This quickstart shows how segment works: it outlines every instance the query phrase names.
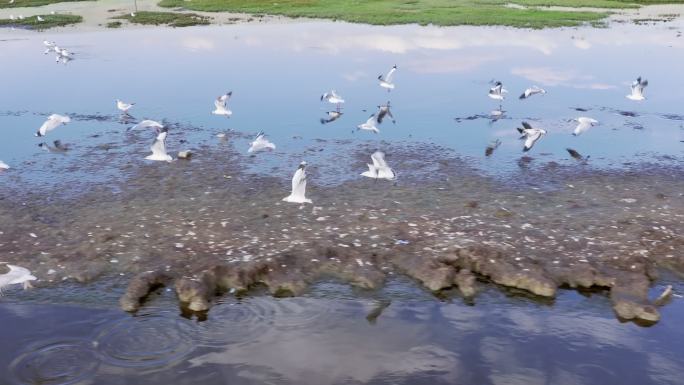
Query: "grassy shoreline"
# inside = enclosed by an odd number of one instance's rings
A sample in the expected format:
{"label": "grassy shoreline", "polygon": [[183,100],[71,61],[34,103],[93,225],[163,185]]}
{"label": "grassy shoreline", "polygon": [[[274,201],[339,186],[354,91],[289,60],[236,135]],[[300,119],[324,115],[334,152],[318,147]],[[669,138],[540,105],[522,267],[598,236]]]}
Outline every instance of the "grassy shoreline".
{"label": "grassy shoreline", "polygon": [[[274,16],[336,20],[373,25],[391,25],[410,24],[448,26],[466,25],[481,26],[503,26],[539,29],[543,28],[572,27],[584,25],[604,26],[609,15],[622,10],[634,10],[644,5],[665,4],[684,4],[684,0],[375,0],[369,1],[353,0],[220,0],[143,0],[137,2],[143,6],[137,17],[99,15],[100,25],[115,28],[127,25],[122,18],[133,24],[181,26],[211,24],[233,14],[239,14],[246,18],[253,16]],[[71,9],[81,9],[86,5],[77,7],[76,3],[87,0],[16,0],[12,2],[0,0],[0,10],[17,9],[24,7],[36,7],[59,3],[65,4],[57,7],[69,14]],[[113,3],[107,12],[118,10],[126,12],[133,5],[122,1]],[[108,2],[96,2],[94,7],[101,8]],[[201,14],[190,14],[185,11],[197,12]],[[5,18],[11,14],[5,11]]]}
{"label": "grassy shoreline", "polygon": [[[657,4],[666,2],[655,0],[638,0],[634,1],[610,0],[466,0],[459,1],[445,0],[381,0],[369,1],[347,0],[281,0],[277,2],[261,0],[246,1],[242,0],[161,0],[159,5],[163,7],[180,8],[196,11],[215,12],[233,12],[260,15],[277,15],[291,17],[319,18],[378,25],[411,24],[448,26],[463,25],[498,25],[527,28],[566,27],[599,22],[608,16],[609,12],[594,10],[581,10],[586,7],[612,9],[634,8],[644,4]],[[548,9],[548,7],[570,7],[578,10],[568,10]],[[676,0],[665,3],[684,3],[682,0]]]}

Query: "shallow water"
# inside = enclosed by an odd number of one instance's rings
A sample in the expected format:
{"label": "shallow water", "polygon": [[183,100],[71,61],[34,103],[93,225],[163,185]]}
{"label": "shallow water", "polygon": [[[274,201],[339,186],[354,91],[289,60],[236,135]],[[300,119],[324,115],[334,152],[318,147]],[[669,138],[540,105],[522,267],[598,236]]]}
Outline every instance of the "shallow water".
{"label": "shallow water", "polygon": [[[131,123],[121,124],[112,99],[118,98],[138,103],[131,111],[136,119],[152,118],[197,128],[171,131],[169,149],[197,148],[205,143],[217,147],[214,134],[232,129],[246,135],[231,142],[245,152],[252,135],[263,129],[279,147],[276,156],[260,156],[258,171],[284,176],[300,158],[323,170],[317,184],[333,178],[329,160],[303,150],[315,145],[317,139],[367,141],[391,154],[392,148],[378,140],[438,143],[468,158],[470,164],[491,174],[513,171],[522,147],[515,129],[523,119],[550,131],[529,154],[540,159],[574,163],[565,151],[568,146],[591,158],[594,167],[621,167],[624,161],[666,161],[671,157],[681,160],[684,136],[681,106],[683,83],[678,64],[683,58],[682,19],[653,26],[615,25],[608,29],[581,28],[537,31],[490,28],[375,27],[315,22],[199,28],[33,34],[19,31],[2,31],[4,64],[6,88],[14,91],[0,96],[4,134],[2,157],[21,174],[28,161],[54,162],[63,178],[95,177],[78,171],[79,165],[71,159],[87,152],[92,160],[102,151],[87,151],[94,146],[129,144],[134,160],[143,158],[151,140],[150,134],[132,139],[123,132]],[[45,140],[59,139],[76,147],[68,158],[41,152],[32,134],[49,113],[79,114],[73,123],[50,134]],[[385,123],[379,135],[354,131],[379,104],[391,100],[397,124]],[[334,87],[347,100],[342,118],[326,126],[318,122],[331,107],[317,100],[321,93]],[[499,105],[486,96],[491,79],[502,80],[511,93],[503,104],[505,116],[494,123],[488,117]],[[42,55],[42,39],[54,40],[76,53],[76,59],[65,66],[54,62],[52,55]],[[230,105],[235,114],[229,120],[211,115],[213,98],[229,89],[235,93]],[[648,100],[636,103],[625,98],[631,81],[638,76],[649,78]],[[572,137],[573,118],[589,115],[602,123],[580,137]],[[391,94],[378,86],[375,78],[393,65],[397,63],[396,88]],[[516,96],[535,83],[549,92],[520,102]],[[51,184],[50,178],[37,167],[21,177]],[[483,156],[487,143],[498,138],[502,144],[489,159]],[[109,156],[103,170],[132,159]],[[645,59],[635,62],[635,51]],[[356,179],[357,172],[343,178]],[[408,175],[412,170],[397,170]]]}
{"label": "shallow water", "polygon": [[[0,49],[7,92],[0,94],[1,159],[13,167],[0,175],[0,259],[29,267],[39,278],[37,291],[10,290],[0,307],[1,336],[13,348],[0,350],[0,377],[23,383],[71,384],[111,382],[251,384],[434,383],[674,384],[680,379],[682,306],[680,297],[660,309],[662,321],[649,329],[616,321],[606,287],[587,297],[561,289],[554,301],[509,291],[478,274],[482,292],[468,302],[454,289],[439,293],[444,303],[398,275],[416,276],[397,261],[409,255],[432,263],[460,248],[479,245],[501,251],[494,262],[525,272],[543,271],[554,277],[590,266],[615,279],[637,276],[651,281],[650,300],[670,282],[681,293],[681,282],[669,270],[684,272],[683,128],[682,19],[653,26],[615,25],[608,29],[516,30],[505,28],[372,27],[320,22],[125,31],[30,33],[19,31],[0,31]],[[302,298],[276,299],[253,292],[246,297],[217,296],[203,322],[179,317],[171,285],[153,295],[134,316],[113,309],[131,277],[145,270],[166,271],[176,280],[218,265],[238,266],[263,261],[274,275],[263,278],[268,286],[281,274],[307,287]],[[193,160],[151,164],[143,159],[152,140],[151,132],[125,132],[134,123],[117,115],[114,98],[137,102],[132,118],[164,120],[170,127],[169,152],[192,149]],[[368,291],[320,281],[318,263],[339,266],[338,275],[383,276],[387,285]],[[292,173],[302,159],[310,163],[309,191],[314,206],[284,205]],[[33,133],[50,113],[70,114],[74,121],[47,134],[46,143],[59,139],[73,148],[64,154],[44,151]],[[362,180],[359,175],[374,150],[381,148],[400,177],[395,184]],[[378,135],[353,131],[380,104],[390,100],[397,123],[384,122]],[[550,131],[524,158],[515,129],[524,119]],[[318,122],[331,107],[320,103],[319,94],[333,87],[347,99],[342,118],[324,126]],[[501,79],[510,91],[503,118],[493,122],[488,115],[498,105],[486,97],[490,79]],[[262,129],[278,145],[277,152],[246,156],[251,137]],[[77,54],[66,66],[43,54],[42,39],[54,40]],[[624,98],[630,81],[640,74],[649,79],[648,100],[637,104]],[[213,97],[232,89],[230,120],[211,115]],[[389,94],[376,85],[375,77],[397,63],[396,89]],[[591,116],[602,123],[577,138],[570,135],[577,116]],[[533,83],[546,88],[549,93],[519,102],[517,95]],[[567,146],[592,157],[586,163],[569,158]],[[502,143],[490,158],[484,155],[485,146],[497,137]]]}

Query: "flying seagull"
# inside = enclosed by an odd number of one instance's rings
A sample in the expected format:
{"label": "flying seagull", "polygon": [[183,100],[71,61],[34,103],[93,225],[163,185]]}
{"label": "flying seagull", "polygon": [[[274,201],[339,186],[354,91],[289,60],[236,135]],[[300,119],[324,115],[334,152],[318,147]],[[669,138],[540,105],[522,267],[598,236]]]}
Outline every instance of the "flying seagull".
{"label": "flying seagull", "polygon": [[320,100],[322,101],[324,100],[328,102],[328,103],[335,104],[338,111],[340,110],[340,105],[344,103],[345,103],[345,101],[341,96],[337,94],[335,90],[331,90],[330,92],[325,92],[327,93],[322,94]]}
{"label": "flying seagull", "polygon": [[214,101],[215,109],[212,114],[216,115],[229,117],[232,115],[232,111],[227,108],[227,103],[229,99],[230,99],[232,95],[232,90],[220,96]]}
{"label": "flying seagull", "polygon": [[330,111],[328,112],[327,113],[328,117],[327,119],[321,118],[320,121],[321,124],[325,124],[330,123],[340,118],[343,114],[342,112],[338,111]]}
{"label": "flying seagull", "polygon": [[377,118],[375,114],[372,114],[366,122],[357,126],[357,129],[365,130],[367,131],[371,131],[377,134],[379,130],[376,126],[377,122]]}
{"label": "flying seagull", "polygon": [[534,95],[539,94],[545,94],[546,92],[545,90],[535,85],[531,87],[526,89],[523,94],[520,95],[519,99],[525,99],[529,98]]}
{"label": "flying seagull", "polygon": [[648,81],[640,76],[631,84],[631,93],[625,96],[629,99],[636,101],[641,101],[646,99],[643,94],[645,86],[648,86]]}
{"label": "flying seagull", "polygon": [[597,125],[599,122],[596,120],[592,118],[584,117],[580,117],[574,120],[578,122],[578,124],[573,133],[574,136],[578,136],[583,133],[593,126]]}
{"label": "flying seagull", "polygon": [[372,164],[367,164],[369,170],[362,173],[361,175],[367,177],[377,179],[383,179],[392,180],[396,179],[396,175],[394,171],[388,166],[385,160],[385,154],[380,151],[375,151],[371,156]]}
{"label": "flying seagull", "polygon": [[488,145],[485,150],[485,156],[487,156],[487,157],[491,156],[496,149],[500,146],[501,142],[499,139],[496,139],[491,142]]}
{"label": "flying seagull", "polygon": [[6,264],[10,271],[4,274],[0,274],[0,295],[2,295],[2,289],[7,286],[15,284],[19,284],[23,285],[24,291],[32,287],[30,281],[38,279],[32,275],[30,271],[26,268],[9,264]]}
{"label": "flying seagull", "polygon": [[583,157],[580,153],[575,150],[570,148],[566,148],[566,150],[572,158],[573,158],[579,161],[584,161],[586,162],[589,158],[589,156]]}
{"label": "flying seagull", "polygon": [[397,70],[397,66],[395,64],[385,76],[381,75],[378,76],[379,84],[382,88],[387,88],[388,92],[395,88],[395,84],[392,81],[393,76],[396,70]]}
{"label": "flying seagull", "polygon": [[156,121],[152,120],[143,120],[137,124],[127,129],[129,130],[139,128],[154,128],[159,134],[164,127],[162,124]]}
{"label": "flying seagull", "polygon": [[507,90],[503,88],[503,84],[499,81],[494,82],[494,87],[490,88],[488,95],[491,99],[497,100],[500,101],[504,100],[505,98],[504,94],[508,92]]}
{"label": "flying seagull", "polygon": [[377,121],[380,125],[385,117],[385,116],[389,116],[392,120],[393,123],[397,123],[396,122],[390,110],[390,102],[388,101],[386,105],[382,105],[378,106],[379,110],[377,117]]}
{"label": "flying seagull", "polygon": [[533,128],[530,124],[526,122],[522,122],[523,128],[516,128],[522,136],[521,139],[525,139],[523,151],[526,152],[530,150],[540,138],[548,132],[546,130],[537,128]]}
{"label": "flying seagull", "polygon": [[6,170],[10,168],[11,167],[4,162],[0,160],[0,170]]}
{"label": "flying seagull", "polygon": [[118,99],[116,99],[116,104],[117,108],[125,114],[127,114],[129,109],[133,107],[136,104],[134,103],[127,103],[122,101]]}
{"label": "flying seagull", "polygon": [[262,150],[275,150],[276,146],[271,142],[265,138],[264,131],[257,134],[255,140],[251,144],[248,150],[249,153],[256,152]]}
{"label": "flying seagull", "polygon": [[294,174],[292,180],[292,189],[291,194],[283,199],[283,201],[294,203],[311,203],[313,202],[305,197],[306,183],[306,173],[305,169],[307,164],[306,162],[301,162],[298,168]]}
{"label": "flying seagull", "polygon": [[42,125],[38,130],[34,136],[40,137],[45,136],[47,132],[53,130],[59,126],[68,123],[72,120],[68,116],[64,116],[56,114],[51,114],[48,118]]}
{"label": "flying seagull", "polygon": [[172,161],[172,157],[166,153],[166,140],[168,132],[168,128],[162,128],[155,139],[150,149],[152,152],[152,154],[147,156],[145,159],[149,160],[160,161],[165,161],[169,162]]}

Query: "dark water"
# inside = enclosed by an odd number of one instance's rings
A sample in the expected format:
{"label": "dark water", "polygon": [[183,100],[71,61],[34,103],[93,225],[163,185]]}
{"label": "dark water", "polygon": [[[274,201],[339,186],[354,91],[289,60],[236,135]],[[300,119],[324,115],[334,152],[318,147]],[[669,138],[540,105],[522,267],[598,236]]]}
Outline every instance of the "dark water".
{"label": "dark water", "polygon": [[663,308],[664,320],[650,329],[617,322],[605,309],[609,300],[602,293],[584,294],[566,290],[551,304],[491,289],[481,294],[473,305],[455,297],[438,300],[404,280],[393,280],[380,292],[356,294],[343,285],[321,283],[306,297],[278,299],[256,295],[241,299],[227,299],[214,306],[204,321],[182,317],[173,309],[171,293],[157,293],[149,306],[133,316],[109,308],[37,303],[3,303],[0,307],[1,330],[0,375],[3,384],[197,384],[507,384],[680,384],[682,367],[682,306],[676,303]]}

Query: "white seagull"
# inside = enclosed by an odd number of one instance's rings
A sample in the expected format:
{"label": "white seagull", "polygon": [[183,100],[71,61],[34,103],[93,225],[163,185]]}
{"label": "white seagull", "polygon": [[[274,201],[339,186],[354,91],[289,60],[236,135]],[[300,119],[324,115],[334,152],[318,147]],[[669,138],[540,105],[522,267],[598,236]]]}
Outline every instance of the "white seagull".
{"label": "white seagull", "polygon": [[545,90],[535,85],[531,87],[526,89],[523,94],[520,95],[519,99],[525,99],[529,98],[534,95],[539,94],[545,94],[546,92]]}
{"label": "white seagull", "polygon": [[232,91],[220,96],[214,101],[215,109],[212,114],[216,115],[229,117],[232,115],[232,111],[227,108],[227,101],[232,97]]}
{"label": "white seagull", "polygon": [[586,117],[580,117],[574,120],[578,122],[578,124],[573,133],[574,136],[578,136],[584,132],[588,130],[593,126],[597,125],[599,122],[596,120],[592,118]]}
{"label": "white seagull", "polygon": [[396,179],[396,175],[394,171],[388,166],[385,160],[385,154],[380,151],[375,151],[371,156],[372,164],[367,164],[369,170],[362,173],[361,175],[367,177],[377,179],[383,179],[392,180]]}
{"label": "white seagull", "polygon": [[387,88],[388,92],[395,88],[395,84],[392,81],[393,76],[395,71],[396,71],[398,66],[394,65],[387,74],[386,76],[380,75],[378,76],[379,84],[382,88]]}
{"label": "white seagull", "polygon": [[329,103],[334,104],[336,105],[338,112],[341,104],[345,103],[345,101],[341,96],[337,94],[335,90],[331,90],[330,92],[325,92],[327,93],[322,94],[320,99],[321,101],[325,100]]}
{"label": "white seagull", "polygon": [[36,18],[38,22],[41,22],[46,21],[39,15],[37,16],[36,17]]}
{"label": "white seagull", "polygon": [[503,84],[499,81],[495,81],[494,87],[490,88],[488,95],[491,99],[502,101],[505,98],[504,94],[508,92],[507,90],[503,88]]}
{"label": "white seagull", "polygon": [[313,202],[305,197],[306,183],[306,173],[305,169],[307,164],[306,162],[301,162],[298,168],[294,174],[292,180],[292,189],[291,194],[283,199],[283,201],[294,203],[311,203]]}
{"label": "white seagull", "polygon": [[139,128],[154,128],[159,134],[164,127],[162,124],[156,121],[152,120],[143,120],[137,124],[127,129],[129,130]]}
{"label": "white seagull", "polygon": [[38,279],[32,275],[30,271],[26,268],[9,264],[6,264],[10,271],[4,274],[0,274],[0,295],[2,295],[2,289],[7,286],[15,284],[22,284],[25,291],[33,286],[30,283],[30,281]]}
{"label": "white seagull", "polygon": [[48,118],[42,125],[38,130],[34,136],[40,137],[44,136],[50,131],[63,124],[69,123],[72,120],[68,116],[64,116],[56,114],[51,114]]}
{"label": "white seagull", "polygon": [[0,170],[6,170],[10,168],[11,167],[4,162],[0,160]]}
{"label": "white seagull", "polygon": [[271,142],[265,138],[264,131],[257,134],[255,140],[251,144],[249,150],[248,148],[248,153],[256,152],[263,150],[275,150],[276,146]]}
{"label": "white seagull", "polygon": [[69,62],[69,61],[73,59],[72,54],[72,53],[65,49],[55,46],[56,58],[56,62],[59,63],[60,61],[65,64]]}
{"label": "white seagull", "polygon": [[367,131],[371,131],[377,134],[379,130],[376,125],[378,123],[377,119],[376,114],[372,114],[366,122],[357,126],[357,129],[365,130]]}
{"label": "white seagull", "polygon": [[646,99],[644,95],[643,96],[644,89],[648,84],[648,80],[638,77],[631,85],[631,93],[625,96],[629,99],[636,101],[641,101]]}
{"label": "white seagull", "polygon": [[133,107],[136,104],[134,103],[128,103],[121,101],[123,100],[116,99],[116,104],[117,108],[125,114],[127,114],[129,109]]}
{"label": "white seagull", "polygon": [[530,124],[526,122],[522,122],[523,128],[516,128],[522,136],[521,139],[525,139],[523,151],[526,152],[530,150],[539,139],[547,133],[545,129],[533,128]]}
{"label": "white seagull", "polygon": [[150,149],[152,152],[152,154],[147,156],[145,159],[149,160],[160,161],[165,161],[169,162],[172,161],[172,157],[166,153],[166,147],[165,143],[168,132],[168,128],[162,128],[155,139]]}
{"label": "white seagull", "polygon": [[46,49],[43,54],[47,54],[54,51],[56,52],[56,42],[52,41],[53,42],[45,40],[43,43],[46,48]]}

